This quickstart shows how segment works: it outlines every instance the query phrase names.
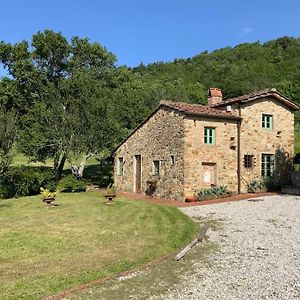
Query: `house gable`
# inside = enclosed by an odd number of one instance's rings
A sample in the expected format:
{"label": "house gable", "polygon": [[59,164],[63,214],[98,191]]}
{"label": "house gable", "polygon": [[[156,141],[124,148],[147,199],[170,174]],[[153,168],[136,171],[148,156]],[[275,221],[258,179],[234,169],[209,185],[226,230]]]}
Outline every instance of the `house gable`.
{"label": "house gable", "polygon": [[237,97],[228,99],[216,104],[210,106],[213,108],[218,109],[223,109],[227,106],[234,105],[241,105],[245,103],[249,103],[260,99],[265,99],[271,97],[275,99],[287,108],[294,111],[300,109],[300,108],[299,104],[293,101],[287,97],[282,95],[275,89],[267,89],[261,91],[247,94]]}
{"label": "house gable", "polygon": [[[140,190],[144,192],[151,193],[149,186],[151,182],[156,185],[155,192],[155,196],[165,198],[169,198],[179,200],[183,200],[183,194],[184,176],[183,172],[184,146],[184,114],[168,107],[160,106],[143,123],[132,132],[115,151],[115,164],[114,179],[116,188],[120,190],[129,191],[138,191],[137,186],[137,178],[141,185]],[[123,162],[123,173],[121,177],[118,166],[119,157]],[[137,161],[141,163],[141,170],[137,173]]]}

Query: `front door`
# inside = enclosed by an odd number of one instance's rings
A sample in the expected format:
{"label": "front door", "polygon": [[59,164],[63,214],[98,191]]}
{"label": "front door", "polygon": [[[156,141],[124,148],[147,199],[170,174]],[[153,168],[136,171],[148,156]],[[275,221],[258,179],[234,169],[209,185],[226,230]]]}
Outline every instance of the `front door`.
{"label": "front door", "polygon": [[141,155],[135,155],[135,192],[140,193],[141,191]]}

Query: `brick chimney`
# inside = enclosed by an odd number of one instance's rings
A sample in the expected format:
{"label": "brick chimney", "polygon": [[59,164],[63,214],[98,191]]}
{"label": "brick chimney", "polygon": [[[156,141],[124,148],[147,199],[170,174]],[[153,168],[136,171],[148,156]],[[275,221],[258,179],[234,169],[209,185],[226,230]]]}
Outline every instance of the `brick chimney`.
{"label": "brick chimney", "polygon": [[210,88],[208,94],[208,104],[209,106],[222,102],[223,98],[222,92],[221,89],[217,88]]}

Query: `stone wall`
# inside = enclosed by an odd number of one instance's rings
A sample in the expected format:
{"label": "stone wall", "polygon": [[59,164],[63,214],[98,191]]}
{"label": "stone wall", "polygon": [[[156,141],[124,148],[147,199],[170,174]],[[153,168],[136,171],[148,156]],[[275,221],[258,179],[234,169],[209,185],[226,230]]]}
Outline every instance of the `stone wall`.
{"label": "stone wall", "polygon": [[[241,127],[241,174],[243,178],[241,182],[241,192],[247,192],[247,188],[246,183],[254,179],[261,179],[261,160],[262,154],[274,154],[285,151],[292,157],[294,153],[294,113],[282,105],[279,101],[272,97],[268,97],[247,103],[241,105],[241,115],[243,119]],[[273,129],[266,129],[262,128],[262,114],[268,114],[273,115]],[[254,168],[250,169],[244,167],[243,159],[246,154],[254,155],[255,161]],[[237,108],[235,110],[237,114]]]}
{"label": "stone wall", "polygon": [[[229,120],[219,120],[215,118],[196,118],[186,117],[184,122],[185,132],[185,163],[184,167],[185,187],[185,196],[193,194],[195,190],[211,187],[211,183],[218,185],[227,185],[228,189],[236,193],[237,191],[237,121]],[[214,145],[206,144],[204,142],[204,127],[215,127],[216,139]],[[207,172],[212,174],[206,176]],[[209,176],[214,177],[209,180]]]}
{"label": "stone wall", "polygon": [[[128,191],[136,191],[135,186],[135,155],[141,155],[142,162],[141,191],[143,194],[147,189],[149,180],[156,182],[156,189],[153,196],[157,197],[174,199],[182,201],[184,192],[184,173],[183,168],[184,150],[183,137],[184,133],[183,124],[183,115],[169,108],[163,106],[157,111],[137,130],[116,150],[115,161],[114,180],[117,190]],[[124,162],[124,171],[123,176],[118,175],[118,158],[123,156]],[[153,160],[159,160],[160,164],[160,176],[153,175]],[[173,166],[171,160],[171,155],[175,156],[175,163]]]}
{"label": "stone wall", "polygon": [[[229,190],[236,193],[238,189],[238,158],[237,154],[238,148],[238,128],[236,120],[196,117],[190,117],[162,105],[158,110],[135,131],[116,151],[114,177],[116,189],[124,191],[136,191],[135,180],[135,155],[141,155],[142,164],[141,179],[141,192],[145,194],[150,182],[155,182],[156,186],[153,196],[163,198],[168,198],[183,201],[187,195],[193,194],[195,190],[211,187],[211,183],[219,185],[226,185]],[[294,114],[274,98],[269,97],[242,104],[240,113],[243,118],[240,133],[240,144],[241,192],[247,192],[247,183],[254,179],[261,179],[261,160],[262,154],[275,154],[279,151],[286,151],[292,157],[294,152]],[[214,127],[216,131],[216,141],[214,145],[204,143],[204,127]],[[268,114],[273,115],[273,129],[262,129],[262,114]],[[244,155],[253,155],[255,163],[252,169],[245,168],[243,162]],[[153,160],[158,160],[160,164],[160,176],[153,175]],[[124,172],[122,177],[118,173],[118,160],[121,156],[124,160]],[[239,110],[236,105],[232,105],[232,112],[238,116]],[[171,156],[175,156],[175,164],[172,165]]]}

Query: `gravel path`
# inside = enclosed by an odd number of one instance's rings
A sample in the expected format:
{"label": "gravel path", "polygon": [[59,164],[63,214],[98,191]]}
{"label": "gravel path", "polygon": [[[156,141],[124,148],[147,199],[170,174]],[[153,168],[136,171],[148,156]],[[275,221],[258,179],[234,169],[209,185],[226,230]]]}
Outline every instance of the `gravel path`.
{"label": "gravel path", "polygon": [[257,198],[252,200],[196,207],[182,208],[183,213],[195,218],[207,217],[222,220],[222,229],[209,232],[210,241],[217,243],[220,250],[211,255],[211,260],[215,263],[211,266],[205,266],[195,263],[196,271],[187,278],[183,278],[181,283],[176,288],[164,295],[153,297],[153,299],[222,299],[226,300],[277,299],[300,299],[300,197],[283,195]]}

